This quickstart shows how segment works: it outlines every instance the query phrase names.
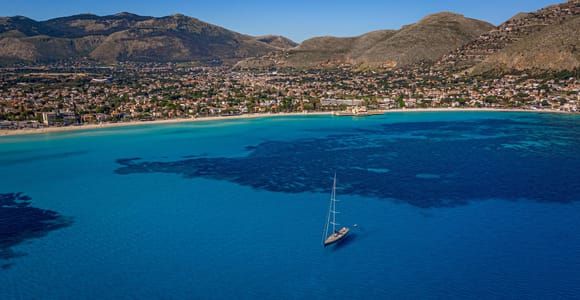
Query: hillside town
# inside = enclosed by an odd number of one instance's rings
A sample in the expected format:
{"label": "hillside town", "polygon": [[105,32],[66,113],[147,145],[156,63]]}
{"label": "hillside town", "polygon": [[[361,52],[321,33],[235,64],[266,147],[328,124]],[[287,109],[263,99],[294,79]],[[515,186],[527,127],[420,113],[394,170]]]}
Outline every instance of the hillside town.
{"label": "hillside town", "polygon": [[433,69],[420,67],[403,70],[357,72],[347,68],[326,70],[233,71],[229,68],[211,67],[193,67],[170,64],[126,64],[114,67],[62,64],[42,67],[4,69],[0,74],[0,129],[16,129],[136,121],[144,121],[215,116],[228,116],[258,113],[336,111],[357,107],[380,110],[426,108],[500,108],[578,112],[580,108],[578,72],[563,72],[539,76],[524,74],[503,76],[498,78],[472,77],[460,77]]}

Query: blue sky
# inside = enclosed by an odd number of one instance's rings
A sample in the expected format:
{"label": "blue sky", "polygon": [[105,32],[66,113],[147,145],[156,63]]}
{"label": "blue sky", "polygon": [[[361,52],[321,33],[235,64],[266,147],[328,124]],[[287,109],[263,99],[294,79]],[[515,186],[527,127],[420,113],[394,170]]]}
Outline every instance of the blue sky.
{"label": "blue sky", "polygon": [[190,16],[243,33],[253,35],[270,34],[280,34],[299,42],[309,37],[325,35],[344,36],[353,36],[377,29],[397,29],[406,24],[413,23],[428,14],[443,11],[452,11],[474,18],[484,20],[497,25],[520,11],[533,11],[548,5],[565,1],[562,0],[396,0],[295,0],[291,1],[261,0],[234,1],[230,0],[191,1],[185,0],[95,0],[15,0],[11,1],[5,0],[0,13],[5,16],[22,15],[40,20],[81,13],[89,13],[105,15],[126,11],[142,15],[159,16],[181,13]]}

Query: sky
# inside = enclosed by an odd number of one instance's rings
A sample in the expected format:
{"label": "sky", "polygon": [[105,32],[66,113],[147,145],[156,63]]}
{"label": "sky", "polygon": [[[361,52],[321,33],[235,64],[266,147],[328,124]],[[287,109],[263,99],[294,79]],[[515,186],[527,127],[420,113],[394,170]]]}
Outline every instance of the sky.
{"label": "sky", "polygon": [[40,20],[83,13],[90,13],[100,15],[108,15],[120,12],[128,12],[150,16],[164,16],[178,13],[186,15],[245,34],[255,35],[272,34],[282,35],[299,42],[311,37],[328,35],[337,36],[356,36],[370,31],[382,29],[398,29],[403,25],[416,22],[426,15],[443,11],[451,11],[498,25],[519,12],[533,11],[551,4],[566,2],[562,0],[294,0],[290,1],[268,0],[215,0],[201,1],[179,0],[24,0],[2,0],[0,15],[7,16],[21,15]]}

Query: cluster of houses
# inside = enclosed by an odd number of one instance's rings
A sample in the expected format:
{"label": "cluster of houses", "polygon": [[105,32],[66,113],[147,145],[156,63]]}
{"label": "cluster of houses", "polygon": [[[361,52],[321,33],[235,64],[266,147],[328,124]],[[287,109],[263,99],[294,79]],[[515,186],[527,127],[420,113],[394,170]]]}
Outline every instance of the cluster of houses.
{"label": "cluster of houses", "polygon": [[85,70],[81,71],[87,76],[76,76],[69,71],[57,77],[53,71],[50,77],[35,76],[33,80],[24,80],[21,72],[4,73],[0,78],[0,129],[10,129],[61,126],[92,123],[234,115],[249,113],[340,110],[349,107],[367,106],[371,109],[460,107],[548,109],[576,112],[580,110],[580,86],[577,76],[534,77],[523,74],[490,79],[480,78],[459,78],[441,71],[423,68],[377,72],[370,71],[359,72],[348,69],[307,71],[295,70],[279,70],[275,72],[232,71],[226,68],[191,68],[174,66],[170,68],[159,68],[123,65],[111,70],[109,74],[93,74]]}

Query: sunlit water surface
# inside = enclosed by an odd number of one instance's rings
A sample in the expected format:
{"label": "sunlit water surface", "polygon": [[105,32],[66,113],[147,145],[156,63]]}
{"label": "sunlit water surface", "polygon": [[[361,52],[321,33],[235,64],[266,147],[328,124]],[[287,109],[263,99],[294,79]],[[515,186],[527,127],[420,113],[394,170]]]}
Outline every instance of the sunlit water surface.
{"label": "sunlit water surface", "polygon": [[[580,116],[521,113],[451,112],[447,113],[398,113],[362,118],[319,116],[274,118],[119,128],[40,135],[0,138],[0,299],[236,299],[326,299],[407,299],[483,299],[488,298],[535,299],[580,298]],[[325,249],[320,245],[334,171],[338,175],[339,222],[352,228],[352,235],[342,243]]]}

